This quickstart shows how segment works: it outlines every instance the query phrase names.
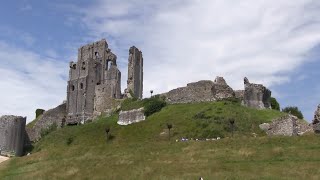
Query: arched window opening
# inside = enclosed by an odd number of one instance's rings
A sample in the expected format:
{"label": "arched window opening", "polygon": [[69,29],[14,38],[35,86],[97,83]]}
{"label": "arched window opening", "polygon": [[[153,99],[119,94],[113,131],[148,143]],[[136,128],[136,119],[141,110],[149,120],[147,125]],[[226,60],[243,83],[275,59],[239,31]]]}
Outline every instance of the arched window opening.
{"label": "arched window opening", "polygon": [[83,89],[83,83],[80,83],[80,89]]}
{"label": "arched window opening", "polygon": [[74,91],[75,90],[75,86],[73,84],[71,87],[71,91]]}

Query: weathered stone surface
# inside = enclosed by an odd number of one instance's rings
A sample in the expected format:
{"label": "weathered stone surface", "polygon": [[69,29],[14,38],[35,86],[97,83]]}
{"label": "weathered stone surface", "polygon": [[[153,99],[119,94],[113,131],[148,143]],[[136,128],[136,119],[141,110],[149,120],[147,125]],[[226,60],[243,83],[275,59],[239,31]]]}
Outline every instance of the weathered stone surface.
{"label": "weathered stone surface", "polygon": [[[142,99],[143,85],[143,58],[142,53],[139,49],[134,46],[133,46],[129,49],[128,68],[128,72],[127,89],[127,93],[129,93],[131,91],[134,96],[139,99]],[[130,95],[128,94],[127,96],[129,97]]]}
{"label": "weathered stone surface", "polygon": [[235,97],[241,100],[243,100],[244,96],[244,90],[235,90]]}
{"label": "weathered stone surface", "polygon": [[182,87],[175,89],[163,94],[162,95],[166,97],[167,104],[168,103],[172,104],[179,103],[185,103],[204,102],[220,100],[235,97],[235,94],[231,87],[227,85],[226,81],[221,77],[217,77],[214,82],[209,80],[204,80],[192,83],[188,83],[186,87]]}
{"label": "weathered stone surface", "polygon": [[117,56],[111,52],[105,39],[103,40],[83,46],[78,51],[78,63],[70,62],[70,69],[67,96],[67,111],[68,115],[66,120],[67,124],[75,124],[84,123],[92,118],[95,111],[103,111],[109,104],[104,102],[113,99],[117,99],[121,98],[121,73],[117,67]]}
{"label": "weathered stone surface", "polygon": [[235,94],[232,88],[228,85],[227,84],[223,77],[219,77],[218,75],[213,83],[212,92],[214,95],[215,99],[219,100],[226,99],[230,98],[235,97]]}
{"label": "weathered stone surface", "polygon": [[319,104],[314,114],[314,118],[312,122],[313,129],[315,133],[320,133],[320,104]]}
{"label": "weathered stone surface", "polygon": [[260,130],[261,129],[267,133],[267,135],[272,136],[288,136],[301,135],[307,132],[312,132],[312,127],[307,124],[307,123],[300,120],[295,116],[289,114],[280,118],[278,118],[274,120],[270,123],[264,123],[260,125],[259,124]]}
{"label": "weathered stone surface", "polygon": [[270,96],[271,98],[271,91],[262,85],[260,84],[251,84],[247,78],[244,78],[244,85],[245,87],[243,99],[243,103],[245,106],[260,109],[271,109]]}
{"label": "weathered stone surface", "polygon": [[[108,44],[104,38],[103,40],[80,47],[78,51],[78,62],[70,62],[69,78],[67,92],[67,114],[66,123],[70,125],[89,122],[97,115],[112,109],[118,105],[117,103],[113,103],[115,99],[122,99],[124,95],[121,92],[121,73],[117,66],[117,56],[108,48]],[[138,98],[142,98],[143,80],[143,63],[142,52],[133,46],[129,49],[128,87]]]}
{"label": "weathered stone surface", "polygon": [[41,130],[49,128],[52,124],[55,124],[59,128],[64,126],[66,121],[66,114],[67,116],[66,109],[66,104],[64,103],[54,108],[44,112],[43,115],[39,116],[38,118],[39,118],[32,128],[27,127],[26,129],[29,140],[32,142],[38,141],[41,137]]}
{"label": "weathered stone surface", "polygon": [[140,122],[145,120],[144,109],[142,108],[138,109],[134,109],[129,111],[120,111],[119,115],[119,119],[117,123],[120,125],[128,125],[134,123]]}
{"label": "weathered stone surface", "polygon": [[178,103],[188,103],[199,102],[214,101],[216,100],[214,95],[212,91],[212,88],[214,84],[212,81],[206,80],[187,84],[187,86],[174,89],[164,94],[163,94],[166,98],[167,103],[173,104]]}
{"label": "weathered stone surface", "polygon": [[25,117],[15,116],[10,115],[8,116],[1,116],[0,119],[0,148],[2,152],[0,153],[3,154],[5,150],[5,152],[13,152],[17,156],[22,156],[23,154],[23,150],[26,132],[25,131],[26,119]]}

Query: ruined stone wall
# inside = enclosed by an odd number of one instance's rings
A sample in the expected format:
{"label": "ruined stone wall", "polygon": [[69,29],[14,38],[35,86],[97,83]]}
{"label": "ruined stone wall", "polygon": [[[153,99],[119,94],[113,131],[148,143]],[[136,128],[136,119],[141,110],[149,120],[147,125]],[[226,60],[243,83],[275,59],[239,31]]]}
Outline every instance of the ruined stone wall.
{"label": "ruined stone wall", "polygon": [[127,111],[120,111],[119,116],[118,122],[116,122],[120,125],[128,125],[134,123],[140,122],[145,120],[144,109],[142,108],[138,109],[135,109]]}
{"label": "ruined stone wall", "polygon": [[288,136],[301,135],[308,132],[312,132],[312,127],[307,124],[308,123],[303,121],[305,120],[300,120],[295,116],[288,114],[288,115],[275,119],[270,123],[264,123],[259,126],[259,127],[267,133],[267,135],[272,136]]}
{"label": "ruined stone wall", "polygon": [[105,39],[83,46],[78,50],[78,59],[77,63],[71,62],[70,65],[70,69],[67,94],[67,111],[68,115],[66,120],[67,124],[76,124],[83,123],[92,118],[95,109],[103,109],[108,102],[110,98],[121,98],[121,74],[117,67],[116,61],[117,57],[111,52]]}
{"label": "ruined stone wall", "polygon": [[320,133],[320,103],[317,107],[317,108],[314,114],[314,118],[311,124],[313,127],[314,132],[316,133]]}
{"label": "ruined stone wall", "polygon": [[189,83],[186,87],[182,87],[175,89],[163,94],[166,98],[166,102],[171,104],[182,103],[204,102],[210,101],[214,101],[216,100],[212,91],[212,88],[214,84],[212,81],[206,80],[205,80],[193,83]]}
{"label": "ruined stone wall", "polygon": [[23,155],[23,151],[25,136],[25,132],[26,118],[18,116],[3,116],[1,117],[0,118],[0,148],[3,152],[4,151],[14,152],[16,156],[21,156]]}
{"label": "ruined stone wall", "polygon": [[143,58],[142,53],[139,49],[134,46],[129,49],[128,68],[128,74],[127,87],[127,91],[130,92],[131,91],[136,98],[142,99],[143,85]]}
{"label": "ruined stone wall", "polygon": [[228,85],[227,84],[223,77],[219,77],[218,75],[214,81],[212,89],[212,93],[214,94],[215,99],[219,100],[226,99],[230,98],[235,97],[235,94],[232,88]]}
{"label": "ruined stone wall", "polygon": [[59,128],[65,125],[66,121],[67,112],[66,111],[66,103],[64,103],[54,108],[44,112],[41,116],[39,116],[36,122],[33,127],[26,127],[28,138],[31,142],[35,142],[39,140],[41,137],[41,131],[45,129],[48,129],[51,125],[55,124]]}
{"label": "ruined stone wall", "polygon": [[227,85],[226,81],[221,77],[217,77],[214,82],[213,82],[209,80],[204,80],[197,82],[193,83],[189,83],[186,87],[182,87],[175,89],[163,94],[162,95],[166,97],[166,101],[171,104],[179,103],[183,103],[204,102],[213,101],[230,98],[235,96],[234,92],[231,87]]}
{"label": "ruined stone wall", "polygon": [[271,91],[262,85],[260,84],[251,84],[247,78],[244,78],[244,85],[245,87],[243,99],[243,103],[245,106],[260,109],[271,109],[270,96],[271,98]]}

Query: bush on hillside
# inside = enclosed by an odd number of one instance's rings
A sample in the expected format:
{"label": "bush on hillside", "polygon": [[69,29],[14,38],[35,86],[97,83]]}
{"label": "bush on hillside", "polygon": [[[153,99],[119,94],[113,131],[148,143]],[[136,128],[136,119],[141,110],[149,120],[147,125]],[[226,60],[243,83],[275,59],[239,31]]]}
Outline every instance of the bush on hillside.
{"label": "bush on hillside", "polygon": [[303,119],[304,118],[302,112],[297,108],[299,107],[293,106],[287,106],[289,107],[284,107],[286,108],[282,109],[282,112],[290,113],[291,114],[299,118],[299,119]]}
{"label": "bush on hillside", "polygon": [[271,107],[273,110],[277,110],[280,111],[280,105],[277,100],[273,97],[270,98]]}
{"label": "bush on hillside", "polygon": [[45,112],[45,110],[41,109],[36,109],[36,118],[37,118]]}
{"label": "bush on hillside", "polygon": [[161,111],[162,108],[166,106],[166,102],[158,96],[155,96],[148,99],[145,99],[144,106],[144,112],[145,116],[149,116],[153,114],[154,113]]}

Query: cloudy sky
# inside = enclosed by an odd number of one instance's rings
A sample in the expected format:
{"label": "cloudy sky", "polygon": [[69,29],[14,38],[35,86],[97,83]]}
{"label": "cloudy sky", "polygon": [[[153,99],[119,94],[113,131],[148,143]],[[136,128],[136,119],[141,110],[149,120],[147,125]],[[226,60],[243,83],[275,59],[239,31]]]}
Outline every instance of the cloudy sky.
{"label": "cloudy sky", "polygon": [[126,87],[128,48],[134,45],[143,51],[144,59],[144,96],[148,97],[150,88],[159,93],[200,80],[212,80],[217,76],[223,76],[234,89],[243,89],[243,77],[248,77],[251,82],[262,83],[270,89],[283,107],[290,105],[299,107],[302,111],[307,120],[311,120],[316,107],[320,102],[320,84],[318,83],[320,63],[320,0],[243,0],[239,1],[229,0],[172,0],[164,1],[152,0],[148,1],[138,0],[67,0],[38,1],[34,0],[12,0],[1,4],[0,11],[0,115],[9,114],[27,116],[30,122],[34,117],[35,108],[51,109],[66,100],[66,82],[68,78],[68,61],[76,61],[78,47],[103,38],[107,39],[109,46],[118,57],[118,62],[122,75],[122,89]]}

